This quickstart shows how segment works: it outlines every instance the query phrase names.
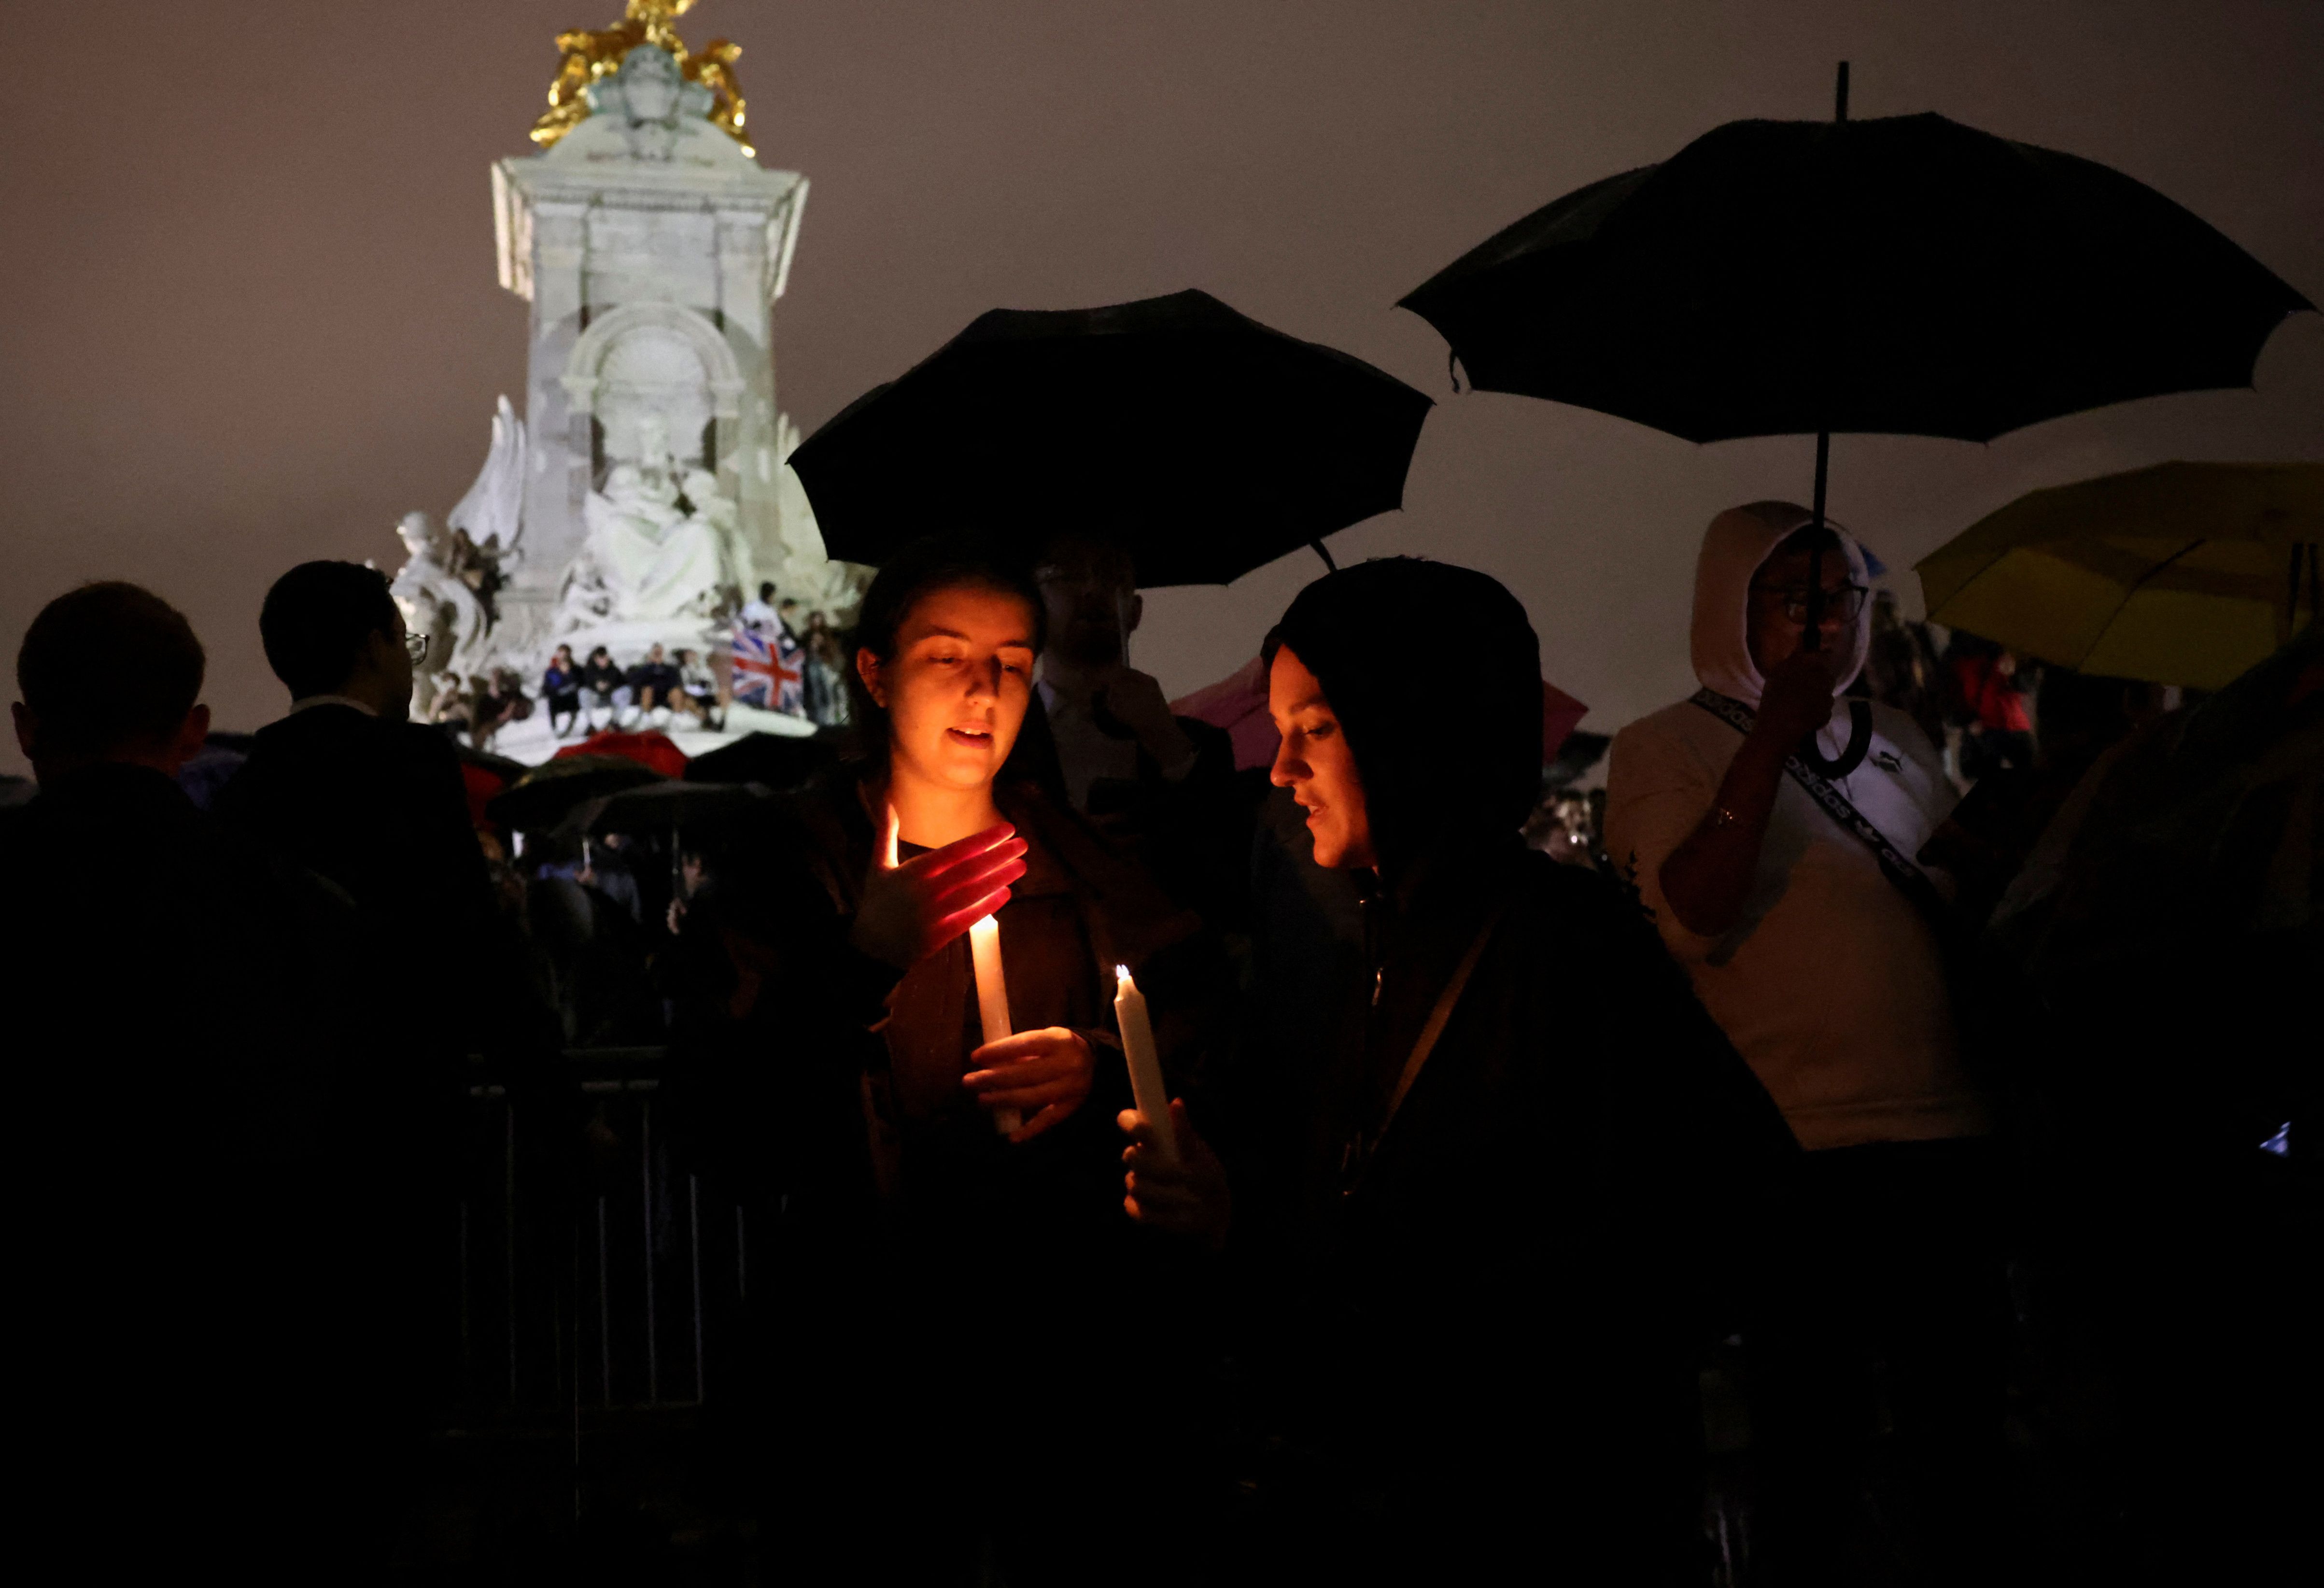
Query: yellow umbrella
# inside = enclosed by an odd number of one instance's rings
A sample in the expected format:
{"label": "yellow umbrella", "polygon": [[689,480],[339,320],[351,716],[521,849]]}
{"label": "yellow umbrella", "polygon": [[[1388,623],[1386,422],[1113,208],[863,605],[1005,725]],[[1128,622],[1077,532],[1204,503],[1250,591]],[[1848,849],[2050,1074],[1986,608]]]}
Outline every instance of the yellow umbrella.
{"label": "yellow umbrella", "polygon": [[2324,464],[2223,464],[2173,462],[2029,494],[1982,520],[1917,563],[1930,620],[1991,640],[2022,654],[2097,675],[2211,689],[2223,687],[2314,620],[2319,603],[2319,542],[2324,540]]}

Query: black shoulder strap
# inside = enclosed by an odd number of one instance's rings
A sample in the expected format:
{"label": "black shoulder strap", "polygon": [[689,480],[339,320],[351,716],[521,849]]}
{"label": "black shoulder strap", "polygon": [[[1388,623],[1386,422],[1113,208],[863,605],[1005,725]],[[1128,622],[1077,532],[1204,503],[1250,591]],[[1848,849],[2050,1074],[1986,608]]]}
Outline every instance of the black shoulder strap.
{"label": "black shoulder strap", "polygon": [[[1825,813],[1873,852],[1885,875],[1919,908],[1940,931],[1949,933],[1955,928],[1954,912],[1927,875],[1837,789],[1794,754],[1787,756],[1784,770]],[[1692,703],[1748,734],[1757,720],[1754,712],[1746,704],[1705,688],[1690,698]]]}
{"label": "black shoulder strap", "polygon": [[1359,1137],[1343,1159],[1343,1194],[1351,1195],[1438,1042],[1508,906],[1506,899],[1491,909],[1437,998],[1407,1057],[1379,1126],[1367,1137]]}

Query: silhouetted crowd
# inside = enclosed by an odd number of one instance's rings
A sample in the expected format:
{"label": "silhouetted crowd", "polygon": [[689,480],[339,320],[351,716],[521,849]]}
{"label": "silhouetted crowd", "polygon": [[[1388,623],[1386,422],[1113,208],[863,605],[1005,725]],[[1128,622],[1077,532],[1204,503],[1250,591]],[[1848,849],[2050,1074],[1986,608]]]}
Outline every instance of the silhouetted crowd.
{"label": "silhouetted crowd", "polygon": [[[2208,698],[2045,668],[1900,620],[1852,537],[1784,503],[1722,512],[1705,534],[1690,640],[1700,692],[1602,737],[1545,744],[1539,641],[1519,603],[1483,573],[1404,558],[1333,571],[1291,602],[1261,654],[1276,752],[1259,769],[1126,662],[1138,569],[1102,537],[1060,534],[1030,559],[965,533],[915,542],[880,568],[849,637],[812,636],[844,735],[745,742],[712,758],[583,787],[576,767],[476,779],[493,732],[537,708],[604,764],[678,717],[715,725],[728,697],[690,651],[615,667],[603,647],[414,701],[415,637],[375,569],[307,562],[267,592],[258,626],[290,709],[219,760],[201,697],[205,650],[180,613],[132,584],[84,585],[42,609],[17,656],[16,730],[39,789],[0,814],[6,1002],[17,1039],[26,1503],[90,1563],[134,1573],[213,1560],[254,1581],[427,1575],[410,1519],[455,1370],[466,1111],[480,1074],[525,1101],[521,1153],[552,1185],[578,1184],[587,1150],[572,1049],[654,1047],[676,1160],[749,1209],[758,1256],[745,1346],[711,1390],[721,1488],[752,1523],[761,1579],[927,1583],[2238,1582],[2292,1546],[2306,1485],[2283,1441],[2315,1364],[2313,1120],[2324,648],[2314,630]],[[1383,641],[1419,613],[1449,641],[1428,665]],[[1150,1048],[1170,1103],[1140,1110],[1131,1070]]]}

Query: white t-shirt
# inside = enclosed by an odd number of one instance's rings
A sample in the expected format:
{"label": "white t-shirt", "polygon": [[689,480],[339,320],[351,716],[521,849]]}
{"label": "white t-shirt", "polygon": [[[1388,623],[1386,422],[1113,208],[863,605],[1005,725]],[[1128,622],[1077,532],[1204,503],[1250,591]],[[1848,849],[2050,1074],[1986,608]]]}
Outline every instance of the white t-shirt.
{"label": "white t-shirt", "polygon": [[[1812,1150],[1871,1142],[1939,1139],[1985,1132],[1987,1117],[1959,1064],[1952,1010],[1935,934],[1920,910],[1882,871],[1872,850],[1821,810],[1787,773],[1781,780],[1757,874],[1738,923],[1717,938],[1697,935],[1680,922],[1660,890],[1661,865],[1708,814],[1743,734],[1693,703],[1680,703],[1627,726],[1612,742],[1605,841],[1617,867],[1636,866],[1635,880],[1671,953],[1688,969],[1699,996],[1776,1101],[1803,1147]],[[1864,765],[1835,785],[1906,857],[1914,854],[1958,799],[1924,734],[1905,714],[1876,705],[1874,745]],[[1827,755],[1839,753],[1849,725],[1844,703],[1821,740]]]}

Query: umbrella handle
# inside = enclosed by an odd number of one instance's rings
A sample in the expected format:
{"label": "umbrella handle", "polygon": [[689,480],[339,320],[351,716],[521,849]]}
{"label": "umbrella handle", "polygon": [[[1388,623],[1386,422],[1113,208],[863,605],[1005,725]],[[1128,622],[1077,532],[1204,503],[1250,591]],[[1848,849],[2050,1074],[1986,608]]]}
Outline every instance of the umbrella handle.
{"label": "umbrella handle", "polygon": [[1827,758],[1821,752],[1814,732],[1809,734],[1794,752],[1803,762],[1825,778],[1845,777],[1864,762],[1873,739],[1870,703],[1861,699],[1850,700],[1850,730],[1847,744],[1837,757]]}

